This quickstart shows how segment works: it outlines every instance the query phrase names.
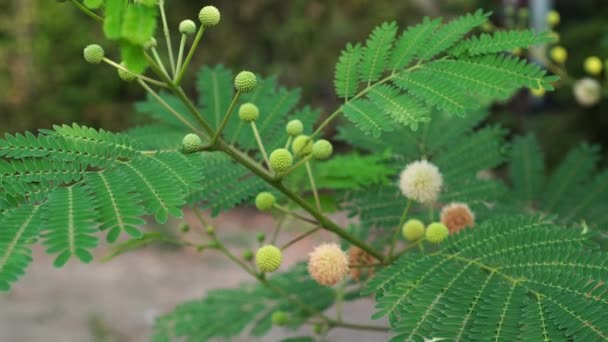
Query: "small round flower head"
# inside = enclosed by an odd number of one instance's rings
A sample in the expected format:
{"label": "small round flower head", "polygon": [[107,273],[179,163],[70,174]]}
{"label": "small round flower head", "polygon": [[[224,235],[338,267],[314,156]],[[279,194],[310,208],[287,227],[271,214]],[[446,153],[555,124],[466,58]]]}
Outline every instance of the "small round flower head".
{"label": "small round flower head", "polygon": [[266,234],[262,232],[260,232],[256,234],[256,240],[260,243],[264,242],[266,238]]}
{"label": "small round flower head", "polygon": [[427,241],[432,243],[437,244],[441,242],[449,235],[449,231],[447,227],[442,223],[436,222],[429,225],[426,229],[425,236]]}
{"label": "small round flower head", "polygon": [[261,192],[256,196],[255,200],[255,204],[257,208],[261,211],[267,211],[273,208],[274,205],[276,201],[274,195],[271,194],[273,193],[267,192]]}
{"label": "small round flower head", "polygon": [[254,256],[253,252],[250,250],[245,250],[242,255],[243,259],[247,261],[252,261]]}
{"label": "small round flower head", "polygon": [[584,62],[584,67],[585,71],[591,75],[599,75],[602,71],[603,67],[602,62],[600,58],[595,56],[591,56],[591,57],[586,58]]}
{"label": "small round flower head", "polygon": [[201,23],[204,27],[214,26],[218,24],[220,22],[221,16],[219,11],[216,7],[212,6],[209,5],[202,8],[199,13],[199,19]]}
{"label": "small round flower head", "polygon": [[560,13],[555,10],[551,10],[547,15],[547,21],[550,26],[553,27],[559,24],[560,22]]}
{"label": "small round flower head", "polygon": [[295,119],[288,122],[286,126],[286,132],[291,136],[297,136],[303,133],[303,123],[299,120]]}
{"label": "small round flower head", "polygon": [[244,121],[249,122],[255,121],[259,116],[259,110],[257,106],[252,103],[245,103],[239,107],[239,118]]}
{"label": "small round flower head", "polygon": [[347,256],[336,243],[332,243],[330,244],[323,244],[315,248],[309,255],[308,271],[312,278],[318,283],[325,286],[333,286],[344,278],[349,269]]}
{"label": "small round flower head", "polygon": [[284,326],[288,323],[289,319],[289,315],[286,312],[282,311],[275,311],[271,316],[271,320],[274,326]]}
{"label": "small round flower head", "polygon": [[411,241],[416,241],[422,238],[425,234],[425,227],[424,223],[419,220],[415,219],[411,219],[406,221],[402,228],[402,234],[406,240]]}
{"label": "small round flower head", "polygon": [[84,53],[83,53],[85,61],[92,64],[98,64],[102,62],[105,54],[104,50],[100,45],[94,44],[90,44],[92,45],[88,45],[84,50]]}
{"label": "small round flower head", "polygon": [[532,96],[537,98],[541,98],[546,94],[546,90],[544,88],[540,87],[538,88],[530,88],[529,91]]}
{"label": "small round flower head", "polygon": [[201,139],[198,135],[192,133],[185,135],[182,141],[182,146],[185,153],[190,153],[197,152],[202,144],[202,140]]}
{"label": "small round flower head", "polygon": [[234,82],[235,88],[239,91],[243,93],[248,93],[252,91],[256,88],[257,84],[257,79],[254,73],[247,71],[241,71],[236,75]]}
{"label": "small round flower head", "polygon": [[[361,265],[361,266],[374,264],[377,260],[375,258],[360,248],[355,246],[351,246],[348,251],[348,255],[349,265]],[[371,278],[374,274],[374,267],[354,267],[350,269],[350,277],[356,281],[362,280],[360,279],[364,278]]]}
{"label": "small round flower head", "polygon": [[287,149],[281,148],[275,150],[270,154],[269,159],[270,166],[272,170],[278,173],[283,172],[287,170],[292,166],[293,162],[293,156]]}
{"label": "small round flower head", "polygon": [[573,87],[573,92],[576,99],[579,104],[585,107],[589,107],[595,105],[600,101],[602,94],[602,89],[600,83],[595,79],[586,77],[576,81]]}
{"label": "small round flower head", "polygon": [[267,273],[276,271],[280,267],[282,260],[282,252],[276,247],[272,245],[265,245],[258,250],[255,257],[256,264],[258,268],[261,272]]}
{"label": "small round flower head", "polygon": [[333,148],[332,144],[328,141],[324,139],[319,139],[321,140],[316,141],[313,146],[312,149],[312,154],[315,159],[320,160],[325,160],[331,157],[331,156],[333,152]]}
{"label": "small round flower head", "polygon": [[309,155],[312,151],[313,147],[313,143],[309,136],[305,135],[299,135],[293,140],[292,145],[292,150],[296,156],[304,156]]}
{"label": "small round flower head", "polygon": [[179,25],[179,29],[180,33],[188,35],[192,35],[196,30],[196,24],[191,20],[183,20]]}
{"label": "small round flower head", "polygon": [[144,43],[144,49],[147,50],[154,48],[157,46],[157,40],[153,37],[152,36],[149,40]]}
{"label": "small round flower head", "polygon": [[448,229],[450,233],[456,232],[466,227],[473,227],[475,224],[475,217],[473,213],[467,204],[454,202],[447,205],[442,208],[440,216],[442,222]]}
{"label": "small round flower head", "polygon": [[567,55],[568,57],[567,51],[564,47],[560,46],[556,46],[552,48],[551,47],[550,53],[549,53],[552,60],[559,64],[563,64],[567,59]]}
{"label": "small round flower head", "polygon": [[425,160],[418,161],[415,161],[407,165],[400,175],[399,188],[400,186],[401,192],[408,198],[423,203],[431,203],[436,200],[443,185],[443,178],[437,167],[433,164]]}
{"label": "small round flower head", "polygon": [[185,222],[182,223],[178,226],[180,227],[178,227],[181,232],[186,233],[190,231],[190,226]]}
{"label": "small round flower head", "polygon": [[[128,71],[121,68],[118,68],[117,71],[120,79],[124,80],[122,81],[131,82],[138,78],[137,77],[136,75]],[[125,63],[123,62],[121,62],[121,66],[125,67]]]}

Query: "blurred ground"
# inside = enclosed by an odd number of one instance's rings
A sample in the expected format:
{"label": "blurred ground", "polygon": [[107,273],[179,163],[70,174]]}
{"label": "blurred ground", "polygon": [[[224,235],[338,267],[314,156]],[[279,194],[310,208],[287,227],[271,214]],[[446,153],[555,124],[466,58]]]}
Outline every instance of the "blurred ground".
{"label": "blurred ground", "polygon": [[[211,252],[200,254],[192,250],[155,247],[151,246],[119,257],[108,263],[94,261],[90,266],[71,261],[64,269],[54,269],[50,258],[40,249],[35,250],[33,263],[25,276],[16,285],[12,293],[0,295],[0,342],[92,342],[111,341],[130,342],[149,341],[155,316],[171,310],[180,302],[203,297],[207,290],[219,287],[231,287],[243,281],[251,281],[250,277],[220,255]],[[249,242],[254,249],[255,234],[264,230],[269,236],[273,221],[267,216],[244,209],[220,217],[213,221],[221,238],[231,244],[237,250],[246,248]],[[316,242],[331,238],[327,235],[317,233],[313,238],[301,241],[286,252],[284,269],[295,262],[303,260]],[[388,339],[388,335],[346,330],[333,330],[328,337],[328,341],[383,341]],[[373,308],[372,300],[364,300],[345,305],[345,320],[352,322],[368,322]],[[286,336],[303,336],[290,331],[274,329],[270,334],[258,340],[247,337],[233,340],[238,342],[251,341],[277,341]],[[295,236],[301,228],[292,224],[282,238],[283,243]],[[102,257],[108,249],[102,245],[97,256]],[[187,215],[194,228],[194,221]]]}

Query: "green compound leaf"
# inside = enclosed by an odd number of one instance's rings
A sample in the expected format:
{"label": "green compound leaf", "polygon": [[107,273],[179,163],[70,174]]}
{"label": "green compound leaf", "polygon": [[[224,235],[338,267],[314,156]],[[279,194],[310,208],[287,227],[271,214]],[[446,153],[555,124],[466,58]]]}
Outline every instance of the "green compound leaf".
{"label": "green compound leaf", "polygon": [[365,133],[377,138],[381,135],[383,131],[392,131],[393,128],[388,118],[375,104],[368,100],[362,99],[358,99],[349,102],[342,106],[343,110],[346,117]]}
{"label": "green compound leaf", "polygon": [[361,82],[365,83],[369,86],[373,82],[378,80],[386,68],[389,60],[392,47],[397,31],[397,26],[395,22],[385,22],[373,30],[368,39],[365,46],[362,50],[361,60],[359,64],[359,78]]}
{"label": "green compound leaf", "polygon": [[126,68],[132,72],[138,74],[140,74],[144,72],[148,65],[143,47],[140,45],[125,41],[122,41],[120,45],[121,47],[121,56]]}
{"label": "green compound leaf", "polygon": [[544,32],[538,33],[532,30],[524,30],[520,31],[498,31],[492,34],[483,33],[478,36],[474,36],[468,39],[462,41],[450,49],[449,53],[456,56],[467,54],[471,56],[501,52],[510,52],[517,48],[525,48],[539,44],[551,42],[553,39],[549,32]]}
{"label": "green compound leaf", "polygon": [[152,38],[156,29],[156,25],[157,9],[153,7],[149,7],[142,5],[135,4],[127,7],[124,17],[123,24],[121,30],[121,37],[131,43],[137,45],[142,45]]}
{"label": "green compound leaf", "polygon": [[357,91],[359,81],[357,75],[358,67],[361,57],[361,45],[359,44],[351,45],[353,44],[348,44],[342,52],[335,69],[334,84],[336,92],[338,96],[347,99],[355,95]]}
{"label": "green compound leaf", "polygon": [[512,143],[509,173],[513,186],[514,194],[525,203],[526,206],[534,206],[537,199],[541,196],[545,181],[545,166],[540,146],[535,136],[531,134],[527,134],[529,135],[516,137]]}
{"label": "green compound leaf", "polygon": [[493,219],[471,229],[467,229],[449,237],[438,252],[426,254],[409,254],[401,258],[392,266],[381,271],[368,284],[370,289],[376,293],[377,309],[376,317],[388,315],[395,336],[392,341],[442,339],[455,341],[518,340],[542,340],[552,335],[552,340],[565,340],[583,341],[608,339],[608,324],[606,310],[608,306],[606,285],[603,281],[608,275],[608,255],[603,252],[589,252],[593,247],[588,236],[576,230],[562,228],[536,217],[517,216]]}
{"label": "green compound leaf", "polygon": [[104,4],[104,0],[84,0],[84,4],[87,8],[92,9],[97,9],[103,6]]}
{"label": "green compound leaf", "polygon": [[127,8],[127,2],[123,0],[106,0],[105,12],[105,16],[103,28],[106,38],[113,40],[121,39],[122,27],[124,20],[124,16],[126,12]]}

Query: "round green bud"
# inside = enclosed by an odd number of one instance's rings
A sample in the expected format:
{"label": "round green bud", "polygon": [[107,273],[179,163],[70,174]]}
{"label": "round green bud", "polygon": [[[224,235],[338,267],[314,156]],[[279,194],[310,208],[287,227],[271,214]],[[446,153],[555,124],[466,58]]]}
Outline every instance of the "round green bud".
{"label": "round green bud", "polygon": [[255,200],[255,204],[257,208],[261,211],[267,211],[273,208],[274,205],[276,201],[274,195],[271,194],[273,193],[267,192],[261,192],[256,196]]}
{"label": "round green bud", "polygon": [[287,313],[283,311],[276,311],[272,313],[271,320],[273,324],[273,325],[280,326],[284,326],[288,323],[289,319],[289,317]]}
{"label": "round green bud", "polygon": [[333,147],[331,143],[325,139],[321,139],[317,141],[313,144],[312,150],[312,154],[315,159],[320,160],[325,160],[332,156],[333,151]]}
{"label": "round green bud", "polygon": [[262,242],[264,242],[266,238],[266,234],[261,232],[256,235],[256,240],[261,243]]}
{"label": "round green bud", "polygon": [[425,234],[425,225],[419,220],[413,219],[409,219],[411,220],[406,221],[402,228],[402,234],[405,239],[409,241],[416,241],[422,238]]}
{"label": "round green bud", "polygon": [[196,24],[191,20],[183,20],[179,25],[179,29],[180,33],[188,35],[192,35],[196,30]]}
{"label": "round green bud", "polygon": [[215,228],[212,226],[207,226],[206,229],[207,234],[212,236],[215,235]]}
{"label": "round green bud", "polygon": [[182,141],[182,145],[184,153],[190,153],[197,152],[201,146],[202,142],[201,138],[198,135],[191,133],[185,136]]}
{"label": "round green bud", "polygon": [[305,135],[299,135],[293,140],[292,145],[292,150],[294,154],[300,156],[304,156],[309,155],[312,151],[313,147],[313,143],[309,136]]}
{"label": "round green bud", "polygon": [[239,115],[240,119],[247,122],[251,122],[256,120],[259,116],[259,110],[257,106],[252,103],[246,103],[242,105],[241,105],[239,109]]}
{"label": "round green bud", "polygon": [[190,226],[186,223],[184,222],[179,225],[179,230],[184,233],[185,233],[189,232],[190,228]]}
{"label": "round green bud", "polygon": [[292,120],[287,123],[286,128],[286,132],[291,136],[297,136],[303,133],[303,123],[299,120],[295,119],[297,120]]}
{"label": "round green bud", "polygon": [[273,151],[270,156],[269,159],[270,166],[272,170],[278,173],[283,172],[287,170],[292,166],[293,162],[293,156],[287,149],[281,148]]}
{"label": "round green bud", "polygon": [[204,27],[214,26],[218,24],[220,21],[221,16],[219,11],[216,7],[212,6],[205,6],[200,10],[199,15],[199,19],[201,23]]}
{"label": "round green bud", "polygon": [[153,37],[152,36],[149,40],[144,43],[144,49],[148,50],[157,46],[157,42],[155,38]]}
{"label": "round green bud", "polygon": [[253,252],[250,250],[245,250],[242,255],[244,260],[248,261],[252,261],[254,256]]}
{"label": "round green bud", "polygon": [[267,245],[260,248],[257,252],[255,257],[256,265],[260,271],[265,273],[269,272],[273,272],[277,270],[280,266],[282,261],[282,252],[276,247],[272,245]]}
{"label": "round green bud", "polygon": [[234,82],[235,88],[239,91],[244,93],[248,93],[252,91],[256,88],[257,84],[257,79],[254,73],[247,71],[241,71],[236,75]]}
{"label": "round green bud", "polygon": [[102,62],[105,54],[104,50],[100,45],[94,44],[90,44],[92,45],[88,45],[84,50],[84,53],[83,53],[85,61],[92,64],[98,64]]}
{"label": "round green bud", "polygon": [[325,329],[324,325],[320,323],[316,323],[313,327],[313,330],[315,334],[319,335],[323,333]]}
{"label": "round green bud", "polygon": [[[127,82],[131,82],[137,79],[137,76],[131,72],[121,68],[118,68],[117,71],[120,79]],[[122,67],[126,67],[125,63],[123,62],[119,63]]]}
{"label": "round green bud", "polygon": [[425,236],[427,241],[431,242],[436,244],[442,242],[449,235],[449,231],[447,227],[442,223],[436,222],[429,225],[426,229]]}

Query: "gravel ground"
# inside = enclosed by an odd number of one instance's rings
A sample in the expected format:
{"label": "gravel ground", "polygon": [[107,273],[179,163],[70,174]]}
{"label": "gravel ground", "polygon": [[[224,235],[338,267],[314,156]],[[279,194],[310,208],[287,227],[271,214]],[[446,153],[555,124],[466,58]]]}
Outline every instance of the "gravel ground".
{"label": "gravel ground", "polygon": [[[192,250],[155,247],[149,247],[121,255],[107,264],[96,260],[88,266],[72,261],[63,269],[54,269],[52,265],[53,258],[45,255],[41,248],[34,251],[35,261],[9,294],[0,294],[0,342],[58,342],[117,341],[136,342],[149,340],[154,317],[170,310],[182,301],[203,297],[207,290],[219,287],[229,287],[251,278],[220,255],[209,253],[200,254]],[[246,248],[248,241],[254,241],[256,232],[262,231],[271,232],[265,227],[273,227],[269,217],[247,210],[240,210],[213,220],[220,237],[229,242],[236,250]],[[328,341],[386,341],[389,335],[384,334],[336,329],[328,335]],[[304,259],[315,243],[332,238],[323,234],[317,234],[311,238],[301,241],[285,253],[285,266]],[[367,322],[373,308],[372,300],[362,300],[345,305],[345,319],[350,322]],[[265,337],[256,340],[248,337],[237,338],[233,341],[277,341],[284,337],[295,335],[290,331],[276,329]],[[285,241],[302,229],[291,224],[286,228]],[[108,249],[104,245],[98,252],[97,257],[105,255]],[[187,215],[187,221],[194,223],[191,216]]]}

